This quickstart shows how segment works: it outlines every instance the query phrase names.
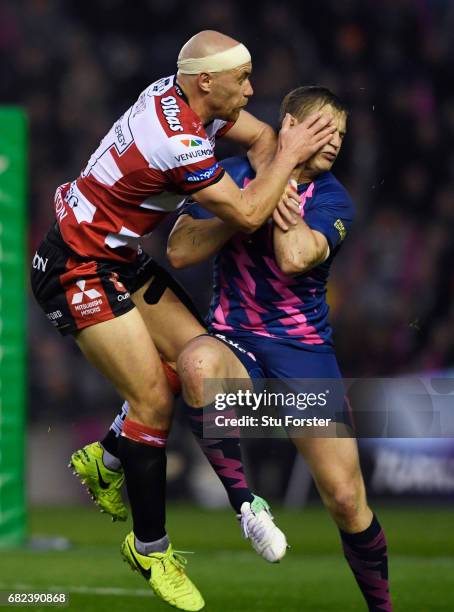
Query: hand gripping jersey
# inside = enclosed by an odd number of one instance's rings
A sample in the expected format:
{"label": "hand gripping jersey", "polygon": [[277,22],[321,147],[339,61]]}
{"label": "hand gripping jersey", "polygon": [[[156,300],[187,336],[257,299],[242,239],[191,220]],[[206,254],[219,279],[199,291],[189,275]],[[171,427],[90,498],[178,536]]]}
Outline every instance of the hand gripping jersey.
{"label": "hand gripping jersey", "polygon": [[[312,183],[298,185],[302,216],[309,227],[322,233],[327,239],[330,249],[330,255],[326,261],[308,272],[293,276],[284,275],[279,268],[274,255],[273,242],[273,225],[270,221],[252,235],[238,233],[227,243],[216,257],[215,268],[214,291],[208,321],[212,331],[237,338],[253,335],[272,338],[315,351],[332,351],[332,330],[328,322],[329,307],[326,302],[326,286],[332,262],[339,250],[353,219],[353,204],[346,190],[329,171],[317,177]],[[246,158],[230,158],[221,162],[224,168],[240,187],[244,187],[255,175]],[[193,202],[188,202],[181,211],[195,218],[208,218],[212,215]]]}
{"label": "hand gripping jersey", "polygon": [[206,126],[189,106],[182,90],[176,83],[176,76],[159,79],[143,91],[136,102],[114,125],[102,141],[78,179],[58,187],[55,197],[55,210],[61,233],[66,244],[80,256],[95,259],[130,261],[136,257],[136,251],[128,246],[130,239],[138,238],[150,232],[166,214],[176,209],[186,195],[219,181],[225,172],[217,163],[213,153],[215,138],[224,135],[233,124],[217,119]]}

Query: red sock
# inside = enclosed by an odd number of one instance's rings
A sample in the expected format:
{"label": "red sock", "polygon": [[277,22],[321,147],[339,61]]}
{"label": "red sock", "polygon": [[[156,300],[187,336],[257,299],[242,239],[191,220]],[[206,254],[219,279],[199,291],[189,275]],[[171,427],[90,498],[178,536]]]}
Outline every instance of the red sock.
{"label": "red sock", "polygon": [[133,441],[153,446],[162,448],[166,446],[168,435],[168,431],[155,429],[127,418],[125,418],[121,435]]}

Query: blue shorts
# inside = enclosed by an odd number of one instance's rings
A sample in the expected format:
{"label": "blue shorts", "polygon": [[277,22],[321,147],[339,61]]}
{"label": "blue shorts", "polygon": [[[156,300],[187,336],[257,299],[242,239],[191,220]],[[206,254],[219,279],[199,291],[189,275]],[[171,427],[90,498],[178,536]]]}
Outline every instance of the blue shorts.
{"label": "blue shorts", "polygon": [[351,410],[345,396],[345,390],[335,352],[317,352],[309,350],[303,346],[291,345],[278,339],[254,335],[238,336],[213,331],[209,334],[223,342],[235,355],[243,365],[254,383],[254,390],[258,393],[265,390],[281,394],[275,407],[282,416],[303,417],[309,418],[316,416],[330,419],[334,422],[346,424],[352,426]]}

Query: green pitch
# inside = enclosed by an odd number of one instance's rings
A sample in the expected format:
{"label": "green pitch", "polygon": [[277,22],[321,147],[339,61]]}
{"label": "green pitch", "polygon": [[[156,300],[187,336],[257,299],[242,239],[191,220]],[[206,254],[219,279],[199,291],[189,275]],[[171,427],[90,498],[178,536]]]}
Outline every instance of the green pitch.
{"label": "green pitch", "polygon": [[[343,560],[336,530],[321,508],[312,508],[300,513],[274,509],[279,524],[285,531],[292,547],[280,565],[270,565],[259,558],[242,538],[232,513],[225,511],[209,511],[180,506],[169,508],[168,527],[176,549],[195,551],[189,556],[188,572],[203,593],[207,603],[206,612],[335,612],[364,611],[365,607],[349,569]],[[0,589],[45,591],[59,586],[70,595],[70,610],[77,612],[168,612],[172,609],[159,601],[148,590],[144,581],[121,561],[118,547],[129,525],[111,523],[106,516],[98,514],[93,507],[73,509],[39,509],[31,513],[31,532],[35,535],[60,535],[70,539],[73,547],[64,552],[40,552],[28,550],[0,551]],[[390,547],[390,567],[396,612],[433,612],[454,610],[454,526],[452,510],[384,508],[377,511],[386,531]],[[39,606],[32,609],[45,611],[53,608]]]}

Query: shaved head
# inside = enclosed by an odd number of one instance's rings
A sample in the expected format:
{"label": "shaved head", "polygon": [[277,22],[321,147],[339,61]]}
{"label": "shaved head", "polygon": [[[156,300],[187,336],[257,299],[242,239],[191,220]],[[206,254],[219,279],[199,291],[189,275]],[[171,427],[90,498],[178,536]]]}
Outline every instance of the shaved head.
{"label": "shaved head", "polygon": [[205,30],[196,34],[185,43],[181,49],[179,55],[179,59],[200,58],[227,50],[239,44],[239,41],[221,33],[213,30]]}
{"label": "shaved head", "polygon": [[249,79],[252,68],[251,55],[245,45],[231,37],[213,30],[205,30],[196,34],[185,43],[180,51],[177,62],[177,81],[188,99],[191,106],[205,124],[215,118],[235,122],[238,118],[239,114],[246,105],[253,92]]}

